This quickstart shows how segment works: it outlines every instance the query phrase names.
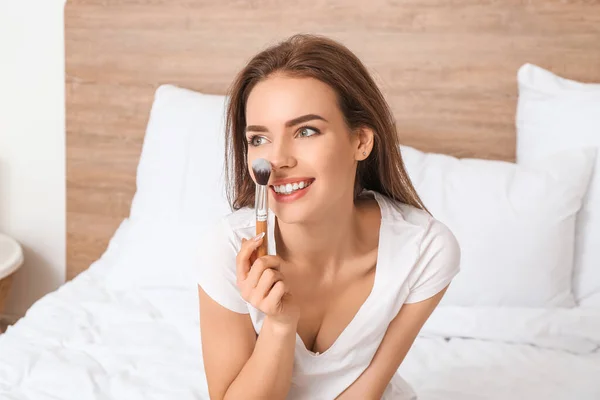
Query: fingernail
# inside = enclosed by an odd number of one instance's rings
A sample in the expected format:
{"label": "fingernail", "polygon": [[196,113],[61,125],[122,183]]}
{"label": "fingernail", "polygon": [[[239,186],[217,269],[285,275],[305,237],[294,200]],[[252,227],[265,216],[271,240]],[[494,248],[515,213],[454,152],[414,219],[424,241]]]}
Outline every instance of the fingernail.
{"label": "fingernail", "polygon": [[258,241],[262,238],[264,237],[265,233],[266,232],[261,232],[261,233],[254,237],[253,239],[254,241]]}

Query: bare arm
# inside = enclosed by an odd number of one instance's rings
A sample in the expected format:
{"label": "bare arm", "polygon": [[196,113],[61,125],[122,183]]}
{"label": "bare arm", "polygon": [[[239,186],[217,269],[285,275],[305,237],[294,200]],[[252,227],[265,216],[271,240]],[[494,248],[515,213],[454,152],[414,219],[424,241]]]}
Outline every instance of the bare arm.
{"label": "bare arm", "polygon": [[279,269],[280,259],[276,256],[264,256],[254,262],[250,269],[251,254],[262,242],[244,241],[237,259],[238,269],[238,284],[243,298],[266,315],[263,325],[257,338],[249,315],[236,313],[222,306],[207,295],[202,288],[198,286],[200,309],[200,319],[203,355],[210,397],[212,399],[285,399],[290,388],[293,365],[298,317],[298,311],[289,304],[290,297]]}
{"label": "bare arm", "polygon": [[356,381],[345,390],[337,399],[341,400],[361,398],[366,400],[375,399],[380,399],[390,381],[404,359],[422,327],[441,300],[447,288],[427,300],[411,304],[404,304],[395,318],[391,322],[381,343],[371,363]]}
{"label": "bare arm", "polygon": [[245,314],[238,314],[223,307],[213,300],[199,287],[200,311],[203,355],[210,396],[211,399],[284,399],[289,389],[291,379],[295,345],[295,330],[288,329],[273,322],[267,316],[257,339],[249,316]]}

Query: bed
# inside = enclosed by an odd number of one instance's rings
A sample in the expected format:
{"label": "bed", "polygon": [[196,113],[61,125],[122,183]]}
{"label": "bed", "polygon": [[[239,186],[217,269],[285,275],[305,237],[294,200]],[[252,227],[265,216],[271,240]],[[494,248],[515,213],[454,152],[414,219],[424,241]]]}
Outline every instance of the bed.
{"label": "bed", "polygon": [[[107,277],[116,265],[115,259],[119,257],[119,240],[125,241],[127,226],[124,222],[106,254],[86,271],[35,304],[28,312],[27,316],[0,337],[0,398],[8,400],[80,400],[117,399],[140,400],[165,399],[196,400],[209,398],[202,367],[195,288],[169,285],[124,290],[111,287]],[[428,334],[418,338],[400,369],[403,378],[410,382],[422,400],[502,400],[506,399],[591,400],[600,398],[600,352],[578,342],[568,345],[574,338],[565,337],[552,345],[533,345],[523,336],[488,337],[480,331],[480,339],[461,337],[455,332],[447,337],[435,329],[435,321]],[[594,327],[588,326],[586,331],[600,343],[598,322]],[[438,318],[461,319],[456,313]]]}
{"label": "bed", "polygon": [[[569,78],[585,82],[600,82],[600,5],[594,2],[530,1],[483,2],[438,0],[411,2],[309,1],[300,7],[277,1],[174,1],[160,0],[112,1],[80,0],[68,2],[65,9],[67,121],[67,284],[36,302],[22,319],[0,336],[0,398],[9,400],[92,399],[208,399],[201,354],[193,248],[200,236],[196,224],[207,217],[194,208],[194,202],[182,204],[187,213],[165,215],[172,207],[152,184],[158,182],[140,180],[143,173],[151,173],[139,157],[146,147],[148,115],[160,85],[170,84],[213,95],[223,95],[235,73],[257,50],[297,31],[322,33],[344,42],[367,64],[388,99],[398,121],[401,143],[427,151],[462,157],[511,161],[516,160],[515,113],[517,98],[515,73],[524,62],[533,62]],[[436,310],[398,371],[416,390],[421,400],[517,399],[600,400],[600,309],[590,307],[546,308],[446,307]],[[142,200],[153,193],[156,205]],[[164,184],[176,189],[177,182],[167,179]]]}

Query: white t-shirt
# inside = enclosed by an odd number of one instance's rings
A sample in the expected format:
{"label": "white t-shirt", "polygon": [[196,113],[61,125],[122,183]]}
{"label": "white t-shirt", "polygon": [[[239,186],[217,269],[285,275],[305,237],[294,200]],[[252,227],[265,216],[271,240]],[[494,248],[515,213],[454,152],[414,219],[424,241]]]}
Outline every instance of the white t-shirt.
{"label": "white t-shirt", "polygon": [[[329,349],[322,353],[314,353],[306,348],[301,338],[297,333],[292,382],[287,399],[332,400],[356,380],[371,362],[391,321],[397,315],[403,303],[414,303],[430,298],[445,288],[459,271],[460,249],[455,237],[447,227],[422,210],[393,200],[374,191],[363,191],[376,199],[381,209],[381,221],[378,252],[374,283],[372,291],[352,320]],[[260,332],[265,315],[243,299],[236,285],[236,256],[240,248],[242,238],[249,239],[255,235],[255,209],[243,208],[223,218],[216,231],[211,232],[211,239],[202,245],[201,257],[203,261],[199,272],[198,283],[209,296],[223,306],[235,312],[249,314],[256,332]],[[396,373],[381,399],[390,400],[407,400],[416,398],[412,388]],[[268,254],[277,254],[274,234],[275,216],[269,209],[268,218]]]}

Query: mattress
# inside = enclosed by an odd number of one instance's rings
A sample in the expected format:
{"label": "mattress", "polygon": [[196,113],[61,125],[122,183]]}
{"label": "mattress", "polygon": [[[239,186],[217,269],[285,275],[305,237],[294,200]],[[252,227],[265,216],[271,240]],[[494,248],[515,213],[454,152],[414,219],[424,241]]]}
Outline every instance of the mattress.
{"label": "mattress", "polygon": [[[104,256],[88,270],[34,304],[23,318],[0,337],[0,399],[6,400],[179,399],[208,399],[200,345],[197,293],[195,283],[118,288],[106,277],[115,271],[115,257]],[[398,372],[408,381],[423,400],[518,399],[571,400],[600,400],[600,315],[597,311],[576,309],[569,310],[471,309],[439,307],[431,317]]]}

